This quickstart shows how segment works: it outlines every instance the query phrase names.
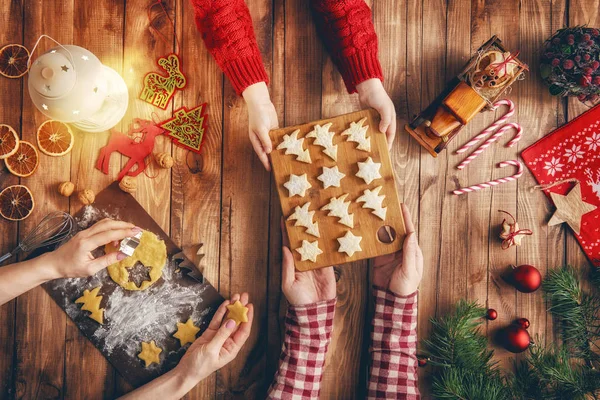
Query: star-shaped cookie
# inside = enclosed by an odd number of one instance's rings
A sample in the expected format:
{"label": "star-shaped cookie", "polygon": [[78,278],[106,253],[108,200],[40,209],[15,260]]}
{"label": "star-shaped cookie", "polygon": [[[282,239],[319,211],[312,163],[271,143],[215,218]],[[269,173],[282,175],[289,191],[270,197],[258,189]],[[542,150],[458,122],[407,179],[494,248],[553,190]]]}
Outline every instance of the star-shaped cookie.
{"label": "star-shaped cookie", "polygon": [[301,261],[309,260],[315,263],[318,256],[324,252],[318,247],[318,241],[316,240],[312,242],[306,240],[302,240],[302,247],[295,249],[301,256]]}
{"label": "star-shaped cookie", "polygon": [[227,319],[231,319],[235,321],[237,326],[238,325],[243,322],[248,322],[248,316],[247,318],[248,308],[243,306],[241,302],[238,300],[234,303],[226,306],[228,310]]}
{"label": "star-shaped cookie", "polygon": [[191,318],[190,318],[184,323],[177,322],[177,332],[173,336],[179,340],[182,347],[188,343],[192,343],[196,340],[196,335],[200,330],[200,328],[196,327],[193,322]]}
{"label": "star-shaped cookie", "polygon": [[339,252],[345,252],[350,258],[355,252],[362,251],[360,244],[362,237],[356,236],[349,231],[347,231],[345,235],[337,239],[340,245],[338,251]]}
{"label": "star-shaped cookie", "polygon": [[322,182],[325,189],[331,186],[336,187],[340,187],[340,180],[346,175],[340,172],[337,166],[329,168],[327,167],[323,167],[322,174],[316,178]]}
{"label": "star-shaped cookie", "polygon": [[589,203],[584,202],[582,198],[580,185],[578,182],[567,195],[563,195],[556,193],[551,193],[551,197],[556,207],[556,210],[548,223],[549,227],[555,225],[565,222],[571,227],[576,234],[580,234],[582,216],[596,209],[597,207]]}
{"label": "star-shaped cookie", "polygon": [[350,202],[343,202],[349,194],[344,194],[338,197],[332,197],[329,202],[329,203],[322,207],[320,210],[329,211],[328,216],[331,216],[340,218],[338,222],[351,228],[353,228],[353,214],[349,214],[348,209]]}
{"label": "star-shaped cookie", "polygon": [[288,182],[284,183],[284,187],[289,190],[289,197],[294,197],[292,196],[299,195],[300,197],[304,197],[306,192],[311,186],[307,179],[307,175],[306,173],[302,175],[297,175],[291,174]]}
{"label": "star-shaped cookie", "polygon": [[154,340],[149,343],[143,342],[141,343],[142,351],[138,354],[138,358],[142,359],[145,363],[145,366],[148,367],[153,363],[160,364],[160,356],[159,356],[163,349],[157,347]]}
{"label": "star-shaped cookie", "polygon": [[370,152],[371,148],[370,143],[370,138],[366,138],[366,134],[369,126],[362,126],[367,119],[366,117],[356,122],[351,122],[349,128],[342,132],[342,136],[348,136],[347,141],[359,143],[356,148],[363,151]]}
{"label": "star-shaped cookie", "polygon": [[318,222],[313,222],[313,218],[315,211],[309,211],[310,204],[312,203],[308,202],[301,206],[296,206],[294,212],[287,220],[296,220],[294,227],[295,226],[299,226],[307,228],[305,232],[311,235],[316,237],[320,237],[318,226]]}
{"label": "star-shaped cookie", "polygon": [[290,155],[288,154],[296,155],[296,160],[306,163],[311,163],[310,155],[308,150],[303,149],[304,138],[298,140],[298,135],[300,131],[299,129],[289,134],[284,135],[282,142],[277,146],[277,150],[285,149],[285,155]]}
{"label": "star-shaped cookie", "polygon": [[356,174],[357,177],[362,178],[369,185],[373,180],[381,178],[380,170],[381,166],[381,163],[377,163],[373,162],[372,158],[370,157],[363,162],[358,162],[358,166],[359,170]]}
{"label": "star-shaped cookie", "polygon": [[364,208],[373,209],[372,213],[378,217],[382,220],[385,220],[387,209],[386,207],[382,207],[383,200],[385,199],[385,195],[378,195],[383,186],[379,186],[372,190],[367,189],[363,191],[363,195],[356,199],[356,203],[362,202],[364,203],[362,207]]}
{"label": "star-shaped cookie", "polygon": [[327,123],[322,126],[318,124],[314,126],[313,130],[306,135],[307,138],[313,138],[315,139],[313,143],[324,148],[323,152],[328,156],[335,161],[337,161],[337,145],[333,145],[333,138],[336,132],[330,132],[329,129],[332,125],[332,123]]}

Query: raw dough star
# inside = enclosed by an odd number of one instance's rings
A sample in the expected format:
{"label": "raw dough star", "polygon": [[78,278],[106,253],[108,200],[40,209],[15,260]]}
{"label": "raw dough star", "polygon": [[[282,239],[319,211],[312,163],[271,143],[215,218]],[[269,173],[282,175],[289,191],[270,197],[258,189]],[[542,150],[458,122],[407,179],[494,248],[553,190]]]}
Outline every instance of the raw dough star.
{"label": "raw dough star", "polygon": [[372,158],[370,156],[366,161],[362,162],[358,162],[358,166],[359,170],[356,174],[357,177],[362,178],[369,185],[373,180],[381,178],[380,171],[381,163],[377,163],[373,162]]}
{"label": "raw dough star", "polygon": [[292,196],[299,195],[300,197],[304,197],[306,192],[311,186],[307,179],[307,175],[306,173],[302,175],[297,175],[291,174],[288,182],[284,183],[284,187],[289,190],[289,197],[294,197]]}
{"label": "raw dough star", "polygon": [[296,220],[295,226],[299,226],[307,228],[306,233],[316,237],[320,237],[318,226],[318,222],[313,222],[313,218],[315,211],[309,211],[310,204],[312,203],[308,202],[301,206],[296,206],[294,212],[287,220]]}
{"label": "raw dough star", "polygon": [[228,313],[226,318],[234,320],[238,326],[241,322],[248,322],[248,316],[247,318],[248,308],[244,306],[238,299],[234,304],[227,305]]}
{"label": "raw dough star", "polygon": [[103,324],[103,318],[104,308],[100,308],[100,304],[103,297],[97,295],[101,287],[97,287],[92,290],[84,290],[83,296],[75,300],[75,304],[79,304],[83,303],[81,310],[92,312],[88,317],[96,321],[101,324]]}
{"label": "raw dough star", "polygon": [[360,244],[362,237],[356,236],[349,231],[348,230],[344,236],[337,239],[340,245],[338,252],[345,252],[350,258],[356,251],[362,251]]}
{"label": "raw dough star", "polygon": [[357,203],[364,202],[363,208],[373,209],[372,213],[381,219],[385,220],[387,209],[386,207],[382,207],[383,200],[385,199],[385,195],[378,195],[383,186],[379,186],[372,190],[367,189],[363,191],[363,195],[359,197],[356,201]]}
{"label": "raw dough star", "polygon": [[196,335],[200,330],[200,328],[196,327],[193,322],[191,318],[189,318],[186,323],[182,323],[178,322],[177,325],[177,332],[173,336],[179,340],[182,347],[188,343],[192,343],[196,340]]}
{"label": "raw dough star", "polygon": [[336,132],[330,132],[329,129],[332,125],[332,123],[328,123],[322,126],[318,125],[318,124],[314,126],[313,130],[306,135],[307,138],[315,138],[313,144],[320,146],[324,148],[323,152],[328,156],[335,161],[337,161],[337,145],[333,145],[333,138]]}
{"label": "raw dough star", "polygon": [[316,240],[312,242],[306,240],[302,240],[302,247],[295,249],[301,256],[301,261],[305,261],[308,260],[315,263],[318,256],[324,252],[318,247],[318,241]]}
{"label": "raw dough star", "polygon": [[296,156],[296,160],[306,163],[311,163],[310,155],[308,150],[303,149],[304,138],[300,139],[297,137],[300,131],[299,129],[289,134],[284,135],[283,141],[278,145],[277,150],[286,149],[285,154],[287,155],[291,154]]}
{"label": "raw dough star", "polygon": [[322,174],[317,177],[318,180],[322,181],[325,189],[331,186],[336,187],[340,187],[340,180],[346,175],[340,172],[339,172],[338,168],[339,167],[335,166],[331,168],[323,167]]}
{"label": "raw dough star", "polygon": [[322,207],[321,210],[330,211],[327,216],[331,216],[340,218],[338,222],[351,228],[353,228],[353,214],[349,214],[348,209],[350,202],[343,202],[349,194],[344,194],[338,197],[334,197],[330,199],[329,203]]}
{"label": "raw dough star", "polygon": [[348,136],[347,141],[355,142],[358,143],[357,148],[359,150],[370,152],[371,148],[370,143],[370,138],[366,138],[366,134],[369,127],[368,125],[363,127],[363,123],[368,119],[366,117],[356,122],[351,122],[349,128],[342,132],[342,136]]}
{"label": "raw dough star", "polygon": [[142,351],[138,354],[138,358],[142,359],[145,363],[145,367],[147,367],[154,363],[160,364],[160,358],[159,356],[163,349],[156,347],[155,341],[151,341],[150,343],[143,342],[141,343]]}

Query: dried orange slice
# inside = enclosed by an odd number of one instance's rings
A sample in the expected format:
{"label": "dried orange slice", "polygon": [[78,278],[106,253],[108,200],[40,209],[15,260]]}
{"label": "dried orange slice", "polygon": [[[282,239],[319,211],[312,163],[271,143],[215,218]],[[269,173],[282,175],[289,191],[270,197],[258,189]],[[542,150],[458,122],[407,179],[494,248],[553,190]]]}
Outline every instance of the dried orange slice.
{"label": "dried orange slice", "polygon": [[33,174],[39,165],[39,156],[38,152],[32,144],[26,141],[20,141],[19,147],[17,152],[4,160],[9,172],[19,177],[27,177]]}
{"label": "dried orange slice", "polygon": [[9,126],[4,124],[0,124],[0,159],[4,159],[14,154],[18,150],[19,144],[19,138],[16,132],[13,128]]}
{"label": "dried orange slice", "polygon": [[29,51],[24,46],[17,44],[9,44],[0,49],[0,74],[9,78],[17,78],[21,77],[27,73],[28,69],[27,63],[30,56]]}
{"label": "dried orange slice", "polygon": [[0,192],[0,215],[5,218],[12,221],[19,221],[28,217],[34,209],[35,204],[33,196],[30,190],[26,186],[20,185],[14,185],[6,188]]}
{"label": "dried orange slice", "polygon": [[69,126],[62,122],[52,120],[48,120],[41,124],[37,132],[37,143],[40,150],[45,154],[51,156],[62,156],[68,153],[72,150],[74,142],[74,136]]}

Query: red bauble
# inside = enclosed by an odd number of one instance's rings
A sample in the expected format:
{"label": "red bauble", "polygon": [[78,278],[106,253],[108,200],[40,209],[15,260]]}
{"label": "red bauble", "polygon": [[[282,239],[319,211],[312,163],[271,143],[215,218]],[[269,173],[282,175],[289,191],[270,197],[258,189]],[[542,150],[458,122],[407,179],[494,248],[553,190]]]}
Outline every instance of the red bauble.
{"label": "red bauble", "polygon": [[426,366],[428,361],[426,357],[419,357],[418,360],[418,366],[420,367],[424,367]]}
{"label": "red bauble", "polygon": [[492,309],[488,309],[486,313],[486,318],[489,320],[494,320],[496,319],[498,315],[496,310]]}
{"label": "red bauble", "polygon": [[530,325],[530,321],[528,319],[524,318],[519,318],[516,322],[518,326],[519,326],[524,329],[528,329]]}
{"label": "red bauble", "polygon": [[531,343],[531,339],[528,331],[520,326],[515,325],[511,325],[505,329],[504,334],[504,344],[506,349],[511,352],[515,353],[519,353],[524,351],[528,349]]}
{"label": "red bauble", "polygon": [[524,293],[530,293],[536,291],[540,287],[542,280],[541,274],[538,269],[533,266],[529,265],[522,265],[514,268],[511,275],[511,281],[517,290]]}

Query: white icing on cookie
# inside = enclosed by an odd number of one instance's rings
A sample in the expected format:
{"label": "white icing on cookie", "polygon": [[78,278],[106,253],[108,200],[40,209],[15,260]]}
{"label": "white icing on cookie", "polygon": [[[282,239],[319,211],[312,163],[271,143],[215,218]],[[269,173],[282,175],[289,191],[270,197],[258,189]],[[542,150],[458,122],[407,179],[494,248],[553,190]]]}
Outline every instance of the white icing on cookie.
{"label": "white icing on cookie", "polygon": [[362,251],[360,244],[362,237],[356,236],[349,231],[347,231],[345,235],[337,239],[340,245],[338,252],[345,252],[350,258],[355,252]]}
{"label": "white icing on cookie", "polygon": [[288,189],[289,193],[289,197],[297,195],[304,197],[306,192],[311,186],[307,179],[307,175],[306,173],[302,175],[297,175],[291,174],[288,182],[284,183],[284,187]]}
{"label": "white icing on cookie", "polygon": [[356,148],[363,151],[370,152],[371,148],[370,142],[370,138],[365,137],[369,126],[363,126],[364,122],[368,119],[365,117],[357,122],[351,122],[349,128],[342,132],[342,136],[348,136],[347,141],[359,143]]}
{"label": "white icing on cookie", "polygon": [[335,161],[337,161],[337,145],[333,145],[333,138],[336,132],[330,132],[329,129],[333,124],[330,122],[321,126],[318,124],[314,126],[313,130],[306,135],[307,138],[315,138],[313,144],[320,146],[324,148],[323,152],[328,156]]}
{"label": "white icing on cookie", "polygon": [[287,220],[296,220],[295,226],[299,226],[307,228],[305,232],[311,235],[316,237],[320,237],[318,226],[318,222],[313,222],[313,218],[315,211],[309,211],[310,204],[312,203],[308,202],[301,206],[296,206],[294,212]]}
{"label": "white icing on cookie", "polygon": [[298,140],[298,135],[300,131],[299,129],[289,134],[284,135],[282,142],[277,146],[277,150],[285,149],[285,155],[290,155],[288,154],[296,155],[296,160],[306,163],[311,163],[310,155],[308,150],[303,149],[304,138]]}
{"label": "white icing on cookie", "polygon": [[367,189],[363,191],[363,195],[356,199],[356,203],[364,202],[363,208],[373,209],[372,213],[381,219],[385,220],[387,209],[386,207],[382,207],[383,200],[385,199],[385,195],[378,195],[383,186],[379,186],[372,190]]}
{"label": "white icing on cookie", "polygon": [[329,211],[328,216],[340,218],[338,222],[351,228],[353,228],[353,214],[349,214],[348,209],[350,202],[343,202],[349,194],[344,194],[338,197],[332,197],[329,202],[329,203],[322,207],[320,210]]}
{"label": "white icing on cookie", "polygon": [[336,187],[340,187],[340,180],[346,175],[340,172],[337,166],[331,168],[323,167],[322,174],[316,178],[322,182],[325,189],[331,186]]}
{"label": "white icing on cookie", "polygon": [[356,174],[357,177],[362,178],[369,185],[373,180],[381,178],[380,171],[381,163],[377,163],[373,162],[372,158],[370,156],[366,161],[362,162],[358,162],[358,166],[359,170]]}
{"label": "white icing on cookie", "polygon": [[318,247],[318,241],[316,240],[312,242],[307,241],[303,239],[301,248],[294,249],[301,255],[301,261],[305,261],[308,260],[312,262],[316,262],[317,256],[324,252]]}

